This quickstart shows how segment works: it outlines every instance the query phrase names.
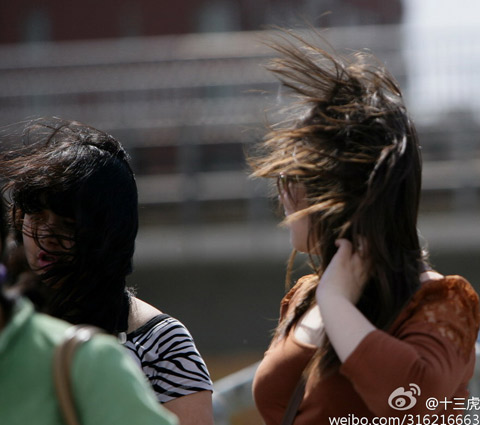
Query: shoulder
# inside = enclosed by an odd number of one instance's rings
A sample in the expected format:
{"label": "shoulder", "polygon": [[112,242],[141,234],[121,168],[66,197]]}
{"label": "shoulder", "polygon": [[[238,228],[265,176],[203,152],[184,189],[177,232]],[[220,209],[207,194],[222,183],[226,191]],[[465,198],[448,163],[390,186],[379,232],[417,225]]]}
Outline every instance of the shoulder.
{"label": "shoulder", "polygon": [[78,348],[78,356],[75,357],[75,364],[78,358],[78,362],[88,364],[92,360],[96,365],[100,369],[104,368],[109,361],[114,362],[122,362],[127,357],[125,351],[119,343],[117,338],[112,335],[104,333],[94,333],[87,342],[81,344]]}
{"label": "shoulder", "polygon": [[287,314],[293,308],[305,298],[311,289],[315,288],[317,285],[319,280],[318,276],[314,274],[309,274],[311,275],[306,275],[300,278],[296,283],[287,293],[284,297],[281,302],[281,319],[283,319]]}
{"label": "shoulder", "polygon": [[480,324],[479,297],[469,282],[461,276],[446,276],[439,278],[431,279],[424,282],[396,321],[397,327],[413,326],[421,327],[435,335],[448,339],[451,344],[459,349],[467,355],[475,344]]}
{"label": "shoulder", "polygon": [[166,342],[176,337],[182,337],[193,342],[193,339],[190,333],[183,323],[167,314],[162,313],[153,317],[147,322],[127,335],[127,346],[129,341],[130,342],[136,345],[142,345],[149,341],[157,346],[164,346]]}
{"label": "shoulder", "polygon": [[[118,342],[116,338],[110,335],[104,334],[96,334],[87,342],[78,347],[73,366],[75,377],[75,381],[81,385],[83,384],[88,385],[89,378],[94,379],[97,373],[101,373],[108,381],[113,379],[121,381],[124,376],[136,379],[138,378],[138,368],[125,350]],[[110,375],[120,375],[114,378]],[[89,372],[85,373],[88,368]]]}
{"label": "shoulder", "polygon": [[466,312],[471,312],[474,316],[478,316],[478,312],[479,298],[476,292],[470,283],[464,278],[457,275],[451,276],[443,276],[432,279],[425,280],[409,304],[409,309],[418,310],[430,304],[442,303],[445,305],[457,305],[466,308]]}
{"label": "shoulder", "polygon": [[130,306],[129,310],[128,325],[128,329],[127,333],[131,333],[139,328],[161,313],[161,311],[155,307],[135,297],[132,297]]}
{"label": "shoulder", "polygon": [[[82,414],[85,424],[126,424],[130,423],[161,424],[174,424],[173,418],[159,406],[155,396],[141,371],[113,336],[107,335],[95,335],[91,340],[79,347],[73,366],[73,381],[75,397]],[[100,375],[102,379],[98,379]]]}
{"label": "shoulder", "polygon": [[52,349],[62,341],[65,332],[71,325],[64,321],[42,313],[36,312],[30,301],[26,299],[22,299],[17,302],[16,311],[14,316],[6,329],[8,332],[2,332],[2,338],[7,337],[9,332],[13,335],[20,335],[18,339],[29,344],[37,346],[43,350],[48,348]]}
{"label": "shoulder", "polygon": [[[132,364],[135,366],[131,359],[125,351],[118,343],[115,337],[105,334],[96,334],[90,340],[78,347],[73,366],[75,381],[76,385],[81,387],[88,386],[89,380],[94,378],[97,373],[101,373],[107,380],[115,379],[119,379],[124,376],[129,376],[136,375],[136,371],[133,370]],[[111,374],[117,374],[121,377],[112,378]],[[89,372],[85,373],[88,368]]]}
{"label": "shoulder", "polygon": [[127,335],[125,345],[140,362],[142,364],[147,364],[158,363],[171,360],[177,358],[189,357],[199,362],[204,363],[195,345],[193,338],[187,328],[178,320],[164,313],[156,316],[139,328]]}
{"label": "shoulder", "polygon": [[162,314],[155,317],[134,332],[127,335],[125,346],[131,353],[145,374],[157,395],[157,399],[162,403],[171,401],[176,398],[206,390],[212,391],[213,387],[206,364],[197,349],[193,339],[186,327],[178,320],[166,314]]}

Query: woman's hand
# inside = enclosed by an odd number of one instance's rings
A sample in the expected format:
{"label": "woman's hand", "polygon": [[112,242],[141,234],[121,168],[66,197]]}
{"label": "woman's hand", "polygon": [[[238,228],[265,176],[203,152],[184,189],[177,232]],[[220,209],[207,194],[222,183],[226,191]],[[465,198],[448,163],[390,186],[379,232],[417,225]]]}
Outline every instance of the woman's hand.
{"label": "woman's hand", "polygon": [[335,242],[338,249],[323,274],[318,285],[316,295],[318,300],[323,297],[338,296],[346,299],[355,305],[360,297],[368,279],[369,266],[368,262],[364,257],[365,247],[365,243],[354,252],[351,242],[345,239],[339,239]]}

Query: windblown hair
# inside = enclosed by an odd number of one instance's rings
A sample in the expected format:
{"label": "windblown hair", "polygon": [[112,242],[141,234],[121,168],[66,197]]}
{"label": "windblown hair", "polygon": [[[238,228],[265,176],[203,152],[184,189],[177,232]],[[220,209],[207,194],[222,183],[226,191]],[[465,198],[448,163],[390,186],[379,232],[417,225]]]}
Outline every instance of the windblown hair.
{"label": "windblown hair", "polygon": [[[336,252],[335,239],[347,237],[357,248],[361,241],[365,241],[371,268],[369,281],[357,305],[364,315],[380,329],[387,329],[409,299],[419,286],[419,273],[424,264],[416,227],[421,187],[421,161],[416,131],[407,113],[397,81],[374,58],[364,53],[357,53],[347,56],[328,52],[308,42],[299,35],[285,32],[278,40],[269,44],[281,56],[272,60],[268,68],[297,99],[287,119],[273,126],[250,161],[255,177],[276,178],[280,176],[301,182],[306,187],[308,207],[287,217],[286,223],[308,215],[309,223],[308,245],[316,278],[312,278],[307,295],[297,307],[294,316],[285,320],[277,329],[277,335],[288,333],[304,313],[315,301],[315,291],[318,280]],[[326,372],[338,367],[339,361],[326,335],[325,342],[318,355],[320,371]]]}
{"label": "windblown hair", "polygon": [[31,235],[39,247],[58,258],[53,267],[46,270],[41,276],[48,293],[45,310],[52,315],[74,323],[89,323],[103,328],[112,333],[127,330],[129,294],[126,288],[126,277],[132,270],[132,260],[138,225],[138,204],[136,183],[125,150],[112,136],[76,121],[69,121],[54,117],[35,120],[26,125],[21,136],[23,146],[4,154],[1,173],[7,183],[3,188],[11,203],[10,214],[19,244],[22,238],[24,213],[32,214],[48,209],[60,216],[72,220],[72,240],[66,241],[63,235],[50,233],[48,237],[56,237],[61,248],[58,252],[49,252],[42,240],[44,236],[32,231]]}

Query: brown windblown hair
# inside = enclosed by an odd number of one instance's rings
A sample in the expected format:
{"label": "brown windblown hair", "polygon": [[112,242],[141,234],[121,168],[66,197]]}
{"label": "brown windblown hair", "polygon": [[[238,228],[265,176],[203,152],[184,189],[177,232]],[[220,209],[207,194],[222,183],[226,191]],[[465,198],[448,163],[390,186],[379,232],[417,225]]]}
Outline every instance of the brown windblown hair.
{"label": "brown windblown hair", "polygon": [[[289,216],[286,223],[307,215],[309,219],[309,248],[314,273],[320,277],[336,251],[335,240],[341,237],[351,240],[355,248],[361,239],[366,241],[371,267],[370,279],[357,305],[361,312],[378,328],[386,330],[419,286],[419,273],[424,264],[416,227],[421,187],[421,159],[416,131],[407,113],[399,87],[393,76],[370,55],[359,53],[343,56],[325,51],[296,34],[284,31],[276,41],[268,43],[280,56],[269,63],[268,68],[297,99],[285,120],[271,127],[263,142],[258,146],[259,151],[249,159],[255,177],[275,178],[280,175],[297,179],[303,183],[307,193],[308,207]],[[316,278],[311,280],[311,285],[304,299],[297,305],[294,316],[285,320],[276,330],[277,337],[288,333],[310,306],[315,303]],[[324,343],[318,354],[320,371],[324,373],[338,367],[339,359],[325,334]]]}

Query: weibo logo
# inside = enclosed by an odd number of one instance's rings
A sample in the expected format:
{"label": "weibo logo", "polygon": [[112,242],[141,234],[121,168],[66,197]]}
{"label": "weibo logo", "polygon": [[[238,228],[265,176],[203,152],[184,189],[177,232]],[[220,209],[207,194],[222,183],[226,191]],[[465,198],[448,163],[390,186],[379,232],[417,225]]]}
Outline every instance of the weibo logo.
{"label": "weibo logo", "polygon": [[419,386],[411,383],[408,388],[400,387],[394,390],[389,397],[388,402],[389,406],[396,410],[407,410],[413,408],[417,402],[417,398],[421,393]]}

